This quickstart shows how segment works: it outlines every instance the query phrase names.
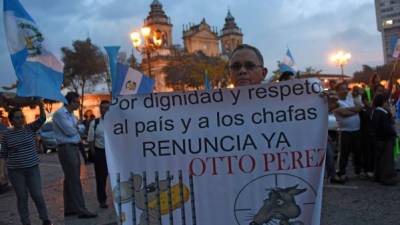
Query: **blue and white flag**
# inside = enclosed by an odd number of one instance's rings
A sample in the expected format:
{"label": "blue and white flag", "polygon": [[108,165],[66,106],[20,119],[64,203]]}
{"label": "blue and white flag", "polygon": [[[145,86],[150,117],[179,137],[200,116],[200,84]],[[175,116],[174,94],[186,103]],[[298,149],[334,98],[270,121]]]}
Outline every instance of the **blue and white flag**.
{"label": "blue and white flag", "polygon": [[107,53],[108,57],[109,66],[111,77],[111,81],[114,82],[116,75],[117,66],[118,54],[120,47],[121,46],[106,46],[104,47]]}
{"label": "blue and white flag", "polygon": [[293,57],[289,49],[288,49],[285,56],[284,55],[283,61],[279,62],[279,69],[281,73],[288,71],[295,73],[297,72],[297,67]]}
{"label": "blue and white flag", "polygon": [[117,65],[117,72],[115,81],[113,81],[112,86],[112,93],[114,97],[121,95],[125,95],[142,94],[152,93],[154,85],[154,80],[144,75],[139,71],[135,70],[128,65],[119,63]]}
{"label": "blue and white flag", "polygon": [[4,0],[4,15],[5,31],[11,58],[16,74],[18,80],[17,91],[17,96],[35,96],[53,100],[61,101],[65,102],[65,98],[61,93],[61,88],[63,81],[63,65],[54,55],[45,48],[45,38],[32,18],[23,7],[18,0]]}

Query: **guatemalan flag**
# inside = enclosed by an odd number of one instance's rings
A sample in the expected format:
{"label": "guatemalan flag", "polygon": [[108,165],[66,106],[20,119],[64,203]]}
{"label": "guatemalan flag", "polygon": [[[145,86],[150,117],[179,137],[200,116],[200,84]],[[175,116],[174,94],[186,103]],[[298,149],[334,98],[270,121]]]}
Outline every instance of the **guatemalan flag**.
{"label": "guatemalan flag", "polygon": [[63,66],[52,53],[45,48],[45,40],[43,35],[32,18],[23,7],[18,0],[4,0],[4,15],[5,31],[12,62],[18,79],[17,92],[17,96],[35,96],[53,100],[61,101],[65,102],[65,98],[61,93],[61,87],[63,80]]}
{"label": "guatemalan flag", "polygon": [[115,81],[112,82],[112,93],[114,97],[121,95],[125,95],[142,94],[152,93],[154,85],[154,80],[144,75],[140,72],[132,68],[128,65],[119,63],[117,65],[117,72]]}
{"label": "guatemalan flag", "polygon": [[284,57],[282,62],[279,62],[279,69],[281,73],[288,71],[295,73],[297,72],[297,67],[293,57],[289,49],[288,49],[285,56]]}

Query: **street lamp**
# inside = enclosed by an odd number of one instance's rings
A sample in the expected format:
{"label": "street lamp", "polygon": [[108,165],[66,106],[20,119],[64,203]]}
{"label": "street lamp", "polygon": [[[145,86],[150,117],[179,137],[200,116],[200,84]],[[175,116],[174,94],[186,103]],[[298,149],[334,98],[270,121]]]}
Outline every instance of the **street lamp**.
{"label": "street lamp", "polygon": [[[151,53],[160,48],[162,44],[162,35],[160,30],[158,30],[152,31],[151,28],[147,27],[143,27],[142,29],[141,27],[141,32],[132,32],[130,35],[132,43],[135,49],[144,55],[146,55],[148,66],[148,73],[150,77],[152,77],[151,68]],[[142,40],[144,41],[142,45]]]}
{"label": "street lamp", "polygon": [[338,51],[338,52],[332,55],[331,57],[331,61],[339,65],[341,69],[342,81],[344,78],[344,65],[348,63],[348,61],[352,58],[351,53],[344,51]]}

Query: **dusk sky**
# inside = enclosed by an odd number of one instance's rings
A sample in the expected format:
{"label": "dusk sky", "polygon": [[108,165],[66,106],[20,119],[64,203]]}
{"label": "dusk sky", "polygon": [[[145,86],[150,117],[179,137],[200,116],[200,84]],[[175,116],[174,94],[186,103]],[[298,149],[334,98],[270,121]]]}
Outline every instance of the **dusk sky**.
{"label": "dusk sky", "polygon": [[[360,69],[363,64],[374,66],[383,64],[381,36],[376,27],[376,21],[374,1],[368,0],[255,0],[248,1],[239,0],[159,0],[163,5],[163,9],[173,24],[173,36],[174,44],[182,44],[182,25],[190,23],[199,24],[203,16],[211,26],[216,26],[221,30],[229,7],[244,35],[244,42],[258,47],[264,56],[264,60],[270,71],[277,69],[277,61],[282,59],[288,46],[300,70],[310,66],[321,70],[325,73],[340,73],[340,69],[329,61],[329,56],[336,50],[343,49],[351,52],[353,58],[345,68],[345,73],[350,74]],[[74,40],[90,37],[93,43],[101,47],[108,45],[120,45],[122,51],[131,52],[132,48],[129,37],[130,32],[137,30],[143,25],[143,20],[148,14],[152,0],[70,0],[66,1],[56,0],[19,0],[37,23],[41,31],[45,36],[49,49],[61,59],[60,47],[70,47]],[[1,75],[0,86],[10,84],[16,80],[5,38],[3,17],[1,17],[0,38],[0,71]]]}

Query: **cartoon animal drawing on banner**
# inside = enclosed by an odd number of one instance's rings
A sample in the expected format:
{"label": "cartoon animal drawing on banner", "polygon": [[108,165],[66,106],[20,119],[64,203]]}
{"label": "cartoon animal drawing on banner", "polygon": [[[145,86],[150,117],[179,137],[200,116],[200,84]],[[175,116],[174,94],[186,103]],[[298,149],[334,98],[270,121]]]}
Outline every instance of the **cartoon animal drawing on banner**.
{"label": "cartoon animal drawing on banner", "polygon": [[300,185],[296,185],[291,187],[285,188],[275,188],[270,191],[268,195],[268,198],[264,200],[264,204],[262,206],[258,211],[256,215],[254,215],[253,220],[249,225],[260,225],[269,224],[270,221],[274,220],[278,220],[280,225],[304,225],[303,221],[290,221],[290,220],[298,217],[301,213],[301,208],[297,205],[295,200],[295,196],[307,191],[307,189],[300,189],[296,188]]}
{"label": "cartoon animal drawing on banner", "polygon": [[[120,196],[121,196],[121,204],[124,204],[132,202],[133,193],[135,197],[135,205],[138,209],[142,210],[140,217],[140,221],[139,225],[158,225],[159,224],[158,217],[161,212],[161,216],[165,215],[169,213],[168,192],[168,184],[173,178],[172,176],[164,180],[159,181],[160,206],[160,210],[158,210],[157,205],[157,188],[154,182],[149,184],[144,187],[143,183],[143,179],[141,175],[133,174],[133,183],[134,187],[132,189],[132,181],[125,181],[120,183],[120,187],[118,184],[113,188],[114,200],[117,204]],[[181,204],[180,191],[180,187],[179,183],[171,186],[171,194],[172,198],[171,201],[171,205],[172,211],[180,208],[185,206]],[[184,205],[189,199],[189,189],[187,185],[183,183],[183,199]],[[146,204],[145,195],[147,192],[148,210],[148,214],[149,223],[147,224],[146,219]],[[125,213],[122,212],[120,216],[123,222],[126,220]]]}

